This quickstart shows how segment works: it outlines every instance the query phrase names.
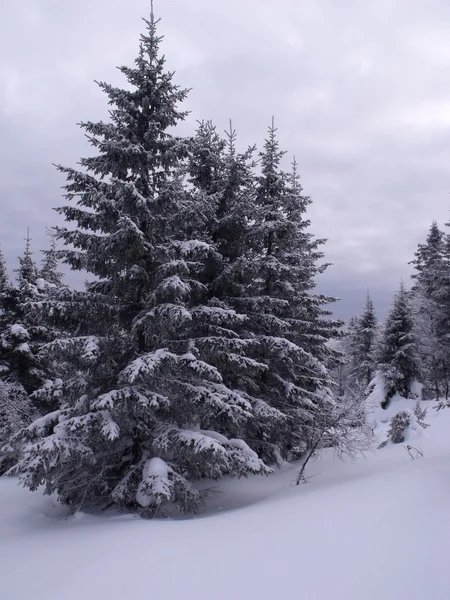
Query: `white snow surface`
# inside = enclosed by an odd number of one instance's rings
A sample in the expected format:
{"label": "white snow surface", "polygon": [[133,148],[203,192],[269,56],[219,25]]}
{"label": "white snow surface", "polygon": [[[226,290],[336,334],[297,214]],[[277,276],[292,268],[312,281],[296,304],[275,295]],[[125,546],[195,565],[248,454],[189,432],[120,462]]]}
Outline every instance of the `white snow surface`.
{"label": "white snow surface", "polygon": [[402,445],[387,447],[355,463],[338,462],[328,449],[310,466],[308,483],[294,486],[297,467],[288,464],[272,476],[219,482],[203,513],[195,518],[146,520],[112,511],[99,514],[76,513],[73,517],[52,498],[24,490],[11,478],[0,478],[0,597],[4,600],[120,600],[142,598],[161,600],[372,600],[449,600],[448,560],[450,549],[450,409],[437,412],[430,406],[427,417],[430,427],[421,434],[420,445],[425,457],[412,461]]}

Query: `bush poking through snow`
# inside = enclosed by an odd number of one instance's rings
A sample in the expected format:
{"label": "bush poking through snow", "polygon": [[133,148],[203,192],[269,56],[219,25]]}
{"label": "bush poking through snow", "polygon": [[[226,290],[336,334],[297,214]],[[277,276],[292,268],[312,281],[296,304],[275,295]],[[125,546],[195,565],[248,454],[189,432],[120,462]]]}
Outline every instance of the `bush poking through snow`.
{"label": "bush poking through snow", "polygon": [[390,422],[390,426],[388,432],[388,437],[394,444],[403,443],[405,440],[405,430],[409,427],[410,423],[410,413],[407,411],[401,411],[392,418]]}
{"label": "bush poking through snow", "polygon": [[427,414],[427,410],[426,408],[422,408],[419,401],[417,401],[414,410],[414,414],[416,418],[418,423],[422,428],[426,429],[429,425],[429,424],[425,422],[426,414]]}
{"label": "bush poking through snow", "polygon": [[387,439],[380,444],[379,448],[384,448],[390,441],[394,444],[399,444],[405,442],[410,431],[413,431],[417,432],[418,428],[425,429],[430,425],[424,422],[426,410],[422,409],[419,403],[417,403],[414,411],[408,410],[402,410],[397,413],[391,418],[388,431],[387,432]]}
{"label": "bush poking through snow", "polygon": [[407,451],[412,460],[415,460],[419,458],[423,458],[424,454],[422,449],[419,447],[414,447],[406,444],[405,448]]}
{"label": "bush poking through snow", "polygon": [[363,455],[371,443],[373,431],[366,418],[365,407],[360,397],[356,394],[349,393],[346,397],[341,398],[339,403],[333,403],[332,407],[318,416],[314,431],[309,437],[310,441],[308,446],[303,454],[301,467],[296,480],[297,485],[306,482],[305,471],[307,464],[316,456],[319,449],[329,447],[333,448],[338,458],[346,457],[355,460],[359,455]]}

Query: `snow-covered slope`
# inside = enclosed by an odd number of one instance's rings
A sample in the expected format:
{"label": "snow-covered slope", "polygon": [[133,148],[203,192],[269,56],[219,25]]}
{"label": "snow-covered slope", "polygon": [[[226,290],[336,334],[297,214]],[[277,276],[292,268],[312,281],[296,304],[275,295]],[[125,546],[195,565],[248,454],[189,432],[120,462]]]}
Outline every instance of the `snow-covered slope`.
{"label": "snow-covered slope", "polygon": [[2,600],[207,600],[332,600],[449,600],[448,559],[450,552],[450,410],[439,413],[429,409],[428,422],[432,425],[413,443],[423,448],[424,458],[412,461],[403,446],[388,447],[354,464],[338,463],[328,451],[309,468],[309,484],[292,486],[295,472],[290,466],[273,477],[225,482],[218,486],[220,493],[212,495],[205,513],[194,519],[147,521],[124,515],[77,515],[65,519],[65,510],[48,499],[21,489],[13,479],[0,479],[0,596]]}

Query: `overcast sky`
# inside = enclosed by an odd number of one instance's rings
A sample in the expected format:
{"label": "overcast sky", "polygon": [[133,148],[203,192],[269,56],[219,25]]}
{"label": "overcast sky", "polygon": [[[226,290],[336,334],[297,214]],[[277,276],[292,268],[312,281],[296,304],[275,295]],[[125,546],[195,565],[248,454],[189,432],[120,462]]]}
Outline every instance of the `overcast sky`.
{"label": "overcast sky", "polygon": [[[282,147],[297,158],[305,191],[313,199],[309,214],[314,234],[328,238],[325,255],[334,264],[321,279],[320,289],[342,298],[335,312],[344,318],[359,310],[368,287],[382,316],[400,279],[409,280],[411,258],[418,242],[423,241],[433,218],[445,224],[450,206],[450,1],[446,0],[262,0],[154,0],[168,68],[176,71],[175,82],[192,89],[185,107],[192,112],[181,133],[190,133],[197,119],[212,119],[222,131],[231,117],[242,144],[261,143],[274,114]],[[54,224],[58,217],[51,209],[61,203],[62,176],[51,166],[54,161],[71,167],[90,150],[76,122],[106,117],[106,99],[92,80],[121,84],[123,80],[115,66],[132,62],[136,56],[142,16],[149,15],[149,0],[24,0],[0,2],[0,243],[11,266],[24,246],[22,240],[29,225],[36,250],[45,246],[45,226]]]}

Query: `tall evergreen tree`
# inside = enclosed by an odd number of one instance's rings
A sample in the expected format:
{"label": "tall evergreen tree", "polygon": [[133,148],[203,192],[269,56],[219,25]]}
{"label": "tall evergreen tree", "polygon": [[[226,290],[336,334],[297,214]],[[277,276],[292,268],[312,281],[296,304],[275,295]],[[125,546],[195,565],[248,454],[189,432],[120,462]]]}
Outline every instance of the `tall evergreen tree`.
{"label": "tall evergreen tree", "polygon": [[362,314],[356,321],[349,339],[350,367],[351,379],[365,387],[369,385],[373,377],[376,361],[376,352],[378,336],[378,324],[372,300],[369,293],[367,293],[366,302]]}
{"label": "tall evergreen tree", "polygon": [[433,221],[428,234],[425,244],[419,244],[415,253],[415,257],[412,262],[416,271],[412,276],[415,281],[415,288],[420,287],[421,292],[428,298],[434,297],[439,290],[442,283],[441,278],[444,260],[445,250],[445,238],[444,233],[440,230],[436,221]]}
{"label": "tall evergreen tree", "polygon": [[230,124],[230,130],[225,132],[226,138],[222,142],[211,123],[207,128],[200,127],[193,141],[190,170],[193,182],[206,194],[216,208],[209,226],[210,235],[222,259],[215,263],[215,268],[209,270],[211,303],[232,314],[236,314],[239,319],[237,327],[228,322],[226,327],[215,333],[222,338],[221,345],[222,371],[225,383],[233,389],[242,389],[252,407],[253,417],[246,428],[245,439],[259,450],[266,459],[272,461],[281,459],[278,441],[282,436],[280,432],[286,428],[288,419],[286,413],[272,406],[261,390],[261,382],[268,367],[267,362],[261,359],[261,343],[250,327],[251,323],[249,316],[238,309],[239,299],[247,294],[247,266],[253,255],[250,233],[255,213],[256,191],[254,145],[241,154],[236,149],[236,133]]}
{"label": "tall evergreen tree", "polygon": [[[225,350],[227,340],[234,340],[233,328],[241,326],[242,316],[209,298],[207,281],[220,258],[207,233],[207,223],[212,222],[210,196],[186,184],[185,171],[192,141],[174,137],[170,130],[187,115],[177,108],[188,92],[175,86],[159,54],[160,41],[152,13],[134,67],[121,67],[130,89],[121,89],[100,83],[112,108],[109,123],[81,123],[98,154],[81,160],[83,171],[60,167],[67,178],[67,198],[78,203],[59,209],[67,221],[77,223],[77,229],[59,229],[59,236],[75,249],[65,251],[65,259],[73,269],[85,269],[98,277],[70,310],[76,314],[73,336],[52,343],[47,347],[71,365],[62,382],[53,383],[61,395],[61,408],[29,428],[24,434],[31,442],[16,470],[32,490],[44,482],[47,492],[57,491],[62,500],[74,506],[98,502],[112,502],[153,512],[163,504],[175,503],[185,510],[195,508],[202,497],[189,480],[270,471],[242,439],[247,421],[252,419],[252,406],[244,393],[226,386],[221,370],[234,363]],[[54,308],[66,319],[69,311],[59,302]],[[255,361],[246,368],[262,369]]]}
{"label": "tall evergreen tree", "polygon": [[[215,217],[212,237],[224,259],[226,265],[235,264],[240,258],[244,256],[249,246],[247,237],[249,230],[249,223],[254,215],[255,197],[255,179],[254,172],[255,162],[254,157],[256,146],[249,146],[243,153],[237,152],[236,145],[237,136],[230,121],[230,130],[226,131],[225,148],[223,159],[222,176],[219,184]],[[217,282],[213,287],[216,291],[227,277],[224,269],[224,278],[221,283]],[[233,275],[234,285],[238,282]]]}
{"label": "tall evergreen tree", "polygon": [[[432,319],[439,343],[438,351],[440,352],[441,358],[440,364],[445,398],[448,399],[450,395],[450,234],[446,233],[444,240],[443,260],[437,262],[437,269],[438,273],[436,277],[437,284],[433,293],[430,314],[433,315]],[[450,223],[446,223],[446,227],[450,227]]]}
{"label": "tall evergreen tree", "polygon": [[418,353],[422,376],[422,381],[424,386],[423,393],[425,397],[438,399],[449,396],[449,373],[448,369],[449,347],[446,339],[439,330],[439,324],[442,318],[442,309],[434,299],[426,296],[418,285],[415,285],[411,299],[414,322],[414,333],[418,343]]}
{"label": "tall evergreen tree", "polygon": [[6,330],[9,325],[9,318],[8,301],[10,289],[10,284],[8,276],[6,264],[4,258],[3,253],[0,246],[0,377],[6,373],[9,369],[2,359],[1,340],[6,331]]}
{"label": "tall evergreen tree", "polygon": [[332,342],[333,346],[340,354],[341,358],[334,367],[330,371],[334,381],[335,381],[334,392],[338,398],[342,398],[348,394],[349,390],[354,391],[355,378],[352,373],[353,369],[352,356],[352,351],[358,319],[356,316],[352,316],[347,324],[343,327],[341,336]]}
{"label": "tall evergreen tree", "polygon": [[195,187],[201,190],[208,195],[213,196],[223,190],[223,179],[225,175],[225,157],[226,143],[217,132],[216,128],[211,121],[200,121],[198,126],[190,148],[189,169],[191,180]]}
{"label": "tall evergreen tree", "polygon": [[[242,153],[237,152],[236,147],[237,135],[230,122],[230,129],[225,132],[225,139],[220,138],[211,122],[202,123],[199,127],[193,140],[190,161],[191,182],[209,197],[215,208],[208,226],[211,238],[217,247],[224,261],[217,263],[217,271],[211,275],[213,293],[218,296],[223,295],[225,287],[239,284],[233,274],[230,278],[227,267],[242,257],[250,246],[248,241],[249,223],[254,218],[255,204],[255,194],[254,155],[256,147],[252,146]],[[222,276],[215,280],[219,272]]]}
{"label": "tall evergreen tree", "polygon": [[443,233],[434,220],[431,226],[425,244],[419,244],[412,263],[416,271],[412,276],[415,281],[412,292],[416,335],[419,343],[419,350],[426,395],[438,397],[449,395],[450,372],[450,311],[448,307],[450,296],[449,260],[447,257],[449,246]]}
{"label": "tall evergreen tree", "polygon": [[398,393],[408,399],[412,383],[420,378],[420,367],[417,352],[417,342],[413,330],[413,319],[407,291],[402,283],[399,290],[395,296],[392,308],[388,316],[380,344],[378,360],[379,369],[384,378],[386,395],[383,404],[383,409],[387,407],[393,396]]}
{"label": "tall evergreen tree", "polygon": [[[6,263],[4,257],[1,247],[0,248],[0,294],[4,293],[9,285],[9,279],[7,271]],[[1,309],[1,303],[0,305],[0,311]]]}
{"label": "tall evergreen tree", "polygon": [[315,436],[316,415],[321,411],[327,411],[333,404],[330,389],[331,381],[326,367],[331,363],[336,354],[326,343],[337,332],[337,324],[329,318],[323,306],[332,299],[313,294],[316,276],[327,267],[318,265],[324,254],[319,249],[324,240],[316,240],[307,230],[309,223],[304,214],[311,199],[303,195],[295,162],[291,175],[282,171],[280,165],[283,153],[279,148],[273,123],[263,150],[260,154],[261,173],[256,182],[253,214],[249,216],[247,237],[249,248],[232,266],[236,281],[242,281],[241,290],[230,300],[237,310],[247,316],[247,332],[258,340],[258,351],[254,358],[268,366],[257,383],[260,397],[285,416],[284,422],[280,420],[274,434],[261,436],[258,431],[253,432],[255,439],[259,441],[258,452],[271,458],[279,452],[285,458],[301,455]]}
{"label": "tall evergreen tree", "polygon": [[[39,404],[31,400],[29,394],[33,393],[43,383],[45,376],[44,365],[37,353],[44,339],[45,328],[31,314],[31,303],[41,297],[34,278],[37,273],[32,259],[31,242],[28,232],[24,254],[19,260],[18,287],[9,282],[6,276],[6,269],[0,273],[0,431],[0,475],[20,457],[21,444],[11,445],[12,438],[20,428],[29,424],[37,412],[37,407],[42,408]],[[3,263],[0,259],[0,271]]]}

